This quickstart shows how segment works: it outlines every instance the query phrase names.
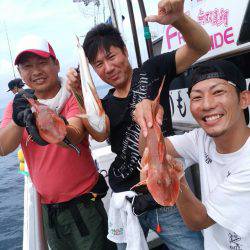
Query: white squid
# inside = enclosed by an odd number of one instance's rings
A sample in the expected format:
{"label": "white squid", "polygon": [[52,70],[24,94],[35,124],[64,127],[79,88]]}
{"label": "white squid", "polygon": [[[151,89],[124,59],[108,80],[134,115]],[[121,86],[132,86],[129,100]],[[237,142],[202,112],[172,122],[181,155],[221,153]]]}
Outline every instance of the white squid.
{"label": "white squid", "polygon": [[108,119],[102,106],[102,104],[99,98],[89,70],[89,63],[84,51],[79,41],[79,39],[76,35],[77,46],[79,58],[79,65],[81,84],[83,97],[75,91],[73,89],[73,92],[79,104],[82,109],[83,114],[80,115],[81,118],[87,118],[90,126],[95,132],[100,133],[107,131],[108,124],[107,119]]}

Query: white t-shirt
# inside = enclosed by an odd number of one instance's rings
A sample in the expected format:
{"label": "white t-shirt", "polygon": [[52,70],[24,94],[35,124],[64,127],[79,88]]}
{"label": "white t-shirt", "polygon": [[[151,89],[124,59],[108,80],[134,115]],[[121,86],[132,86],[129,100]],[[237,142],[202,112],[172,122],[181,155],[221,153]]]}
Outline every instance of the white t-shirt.
{"label": "white t-shirt", "polygon": [[227,249],[250,250],[250,137],[240,150],[236,152],[228,154],[221,154],[216,151],[216,147],[212,138],[207,135],[202,129],[196,129],[190,132],[180,135],[169,137],[177,152],[184,158],[187,166],[198,162],[200,169],[200,174],[202,201],[206,208],[208,214],[216,223],[210,227],[204,230],[205,250],[222,250]]}

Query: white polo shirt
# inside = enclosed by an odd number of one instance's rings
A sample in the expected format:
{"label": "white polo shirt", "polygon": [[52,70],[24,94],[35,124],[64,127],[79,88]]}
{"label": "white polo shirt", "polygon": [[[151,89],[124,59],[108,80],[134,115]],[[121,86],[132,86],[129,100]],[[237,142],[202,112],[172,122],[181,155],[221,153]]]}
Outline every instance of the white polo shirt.
{"label": "white polo shirt", "polygon": [[203,129],[196,129],[190,132],[180,135],[169,137],[177,152],[184,158],[187,166],[198,162],[200,169],[200,174],[202,201],[206,208],[208,214],[216,223],[210,227],[204,230],[205,250],[222,250],[227,249],[250,250],[250,137],[241,149],[236,152],[228,154],[221,154],[217,152],[213,139],[206,134]]}

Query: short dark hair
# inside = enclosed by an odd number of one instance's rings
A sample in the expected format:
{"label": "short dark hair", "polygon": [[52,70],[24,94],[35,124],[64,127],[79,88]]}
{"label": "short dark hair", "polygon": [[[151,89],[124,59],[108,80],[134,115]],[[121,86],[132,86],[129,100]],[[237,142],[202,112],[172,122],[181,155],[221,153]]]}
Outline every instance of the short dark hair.
{"label": "short dark hair", "polygon": [[87,34],[84,40],[83,47],[83,48],[90,63],[93,63],[95,59],[99,49],[102,48],[107,52],[109,52],[111,46],[117,47],[121,49],[124,53],[126,46],[122,38],[120,33],[116,28],[109,24],[101,23],[92,28]]}

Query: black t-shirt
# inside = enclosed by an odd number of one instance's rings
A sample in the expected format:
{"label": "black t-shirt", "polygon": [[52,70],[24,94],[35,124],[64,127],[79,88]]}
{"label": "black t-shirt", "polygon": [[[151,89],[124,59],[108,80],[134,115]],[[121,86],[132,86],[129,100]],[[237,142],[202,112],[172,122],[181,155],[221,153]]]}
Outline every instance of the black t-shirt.
{"label": "black t-shirt", "polygon": [[164,75],[166,75],[164,86],[161,96],[161,102],[164,108],[165,112],[162,129],[165,135],[171,134],[172,128],[169,102],[168,85],[176,75],[175,56],[175,51],[163,54],[152,58],[143,63],[142,67],[139,69],[134,69],[132,78],[131,87],[128,96],[125,98],[120,98],[113,96],[115,89],[111,89],[108,94],[104,97],[102,101],[104,109],[110,120],[110,135],[109,139],[112,152],[116,153],[117,155],[110,167],[109,172],[109,183],[113,191],[118,192],[127,191],[134,185],[139,182],[139,170],[138,172],[140,157],[138,147],[140,128],[132,119],[132,113],[137,103],[146,98],[154,99],[156,96]]}

